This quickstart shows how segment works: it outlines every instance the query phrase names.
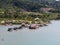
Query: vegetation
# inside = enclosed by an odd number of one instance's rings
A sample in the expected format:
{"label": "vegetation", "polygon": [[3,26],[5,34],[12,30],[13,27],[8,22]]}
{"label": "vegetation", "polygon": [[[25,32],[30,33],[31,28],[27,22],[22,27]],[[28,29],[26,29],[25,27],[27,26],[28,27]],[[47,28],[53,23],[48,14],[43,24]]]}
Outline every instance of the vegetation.
{"label": "vegetation", "polygon": [[[53,4],[51,0],[51,2],[47,1],[42,0],[44,1],[40,0],[34,1],[36,0],[32,1],[34,0],[23,0],[25,1],[19,0],[0,0],[0,22],[3,20],[7,20],[5,19],[10,20],[19,20],[16,22],[19,23],[21,21],[18,21],[21,20],[30,21],[35,22],[35,18],[39,18],[38,22],[40,23],[43,22],[49,22],[51,20],[55,20],[60,19],[60,1],[54,1]],[[53,10],[46,11],[48,12],[46,13],[47,12],[42,12],[41,8],[53,8]],[[44,10],[43,9],[43,11],[44,11]]]}

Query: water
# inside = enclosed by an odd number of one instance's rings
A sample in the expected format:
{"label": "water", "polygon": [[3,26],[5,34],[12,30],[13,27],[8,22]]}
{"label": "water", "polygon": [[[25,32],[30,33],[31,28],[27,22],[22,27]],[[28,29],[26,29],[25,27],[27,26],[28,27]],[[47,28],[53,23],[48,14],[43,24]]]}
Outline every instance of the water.
{"label": "water", "polygon": [[9,32],[7,31],[8,27],[14,27],[12,26],[0,26],[0,45],[60,45],[60,21],[50,21],[53,23],[48,25],[50,26],[42,27],[41,27],[35,30],[30,30],[26,28],[22,29],[18,31]]}

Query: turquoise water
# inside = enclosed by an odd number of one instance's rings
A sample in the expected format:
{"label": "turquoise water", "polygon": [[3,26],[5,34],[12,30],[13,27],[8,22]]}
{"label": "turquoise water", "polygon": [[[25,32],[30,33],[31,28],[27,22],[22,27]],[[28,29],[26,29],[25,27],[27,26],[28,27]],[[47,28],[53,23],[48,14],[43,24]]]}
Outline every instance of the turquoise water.
{"label": "turquoise water", "polygon": [[52,21],[51,20],[52,24],[49,24],[49,25],[45,27],[41,27],[35,30],[30,30],[26,28],[22,29],[18,31],[9,32],[7,31],[8,27],[15,27],[13,26],[0,26],[0,45],[60,45],[60,21]]}

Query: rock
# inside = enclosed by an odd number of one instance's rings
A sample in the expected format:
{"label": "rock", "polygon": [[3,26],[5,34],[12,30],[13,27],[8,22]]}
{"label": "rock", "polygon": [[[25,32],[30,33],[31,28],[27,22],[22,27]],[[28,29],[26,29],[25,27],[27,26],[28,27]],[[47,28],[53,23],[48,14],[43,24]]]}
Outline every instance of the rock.
{"label": "rock", "polygon": [[18,29],[21,29],[22,27],[23,26],[19,26]]}
{"label": "rock", "polygon": [[29,27],[29,29],[35,29],[39,27],[37,24],[31,24]]}
{"label": "rock", "polygon": [[6,22],[5,21],[1,21],[2,24]]}
{"label": "rock", "polygon": [[12,32],[12,28],[8,28],[8,31],[11,32]]}
{"label": "rock", "polygon": [[19,27],[14,27],[13,30],[17,30],[18,28]]}
{"label": "rock", "polygon": [[45,26],[49,26],[47,24],[43,24]]}

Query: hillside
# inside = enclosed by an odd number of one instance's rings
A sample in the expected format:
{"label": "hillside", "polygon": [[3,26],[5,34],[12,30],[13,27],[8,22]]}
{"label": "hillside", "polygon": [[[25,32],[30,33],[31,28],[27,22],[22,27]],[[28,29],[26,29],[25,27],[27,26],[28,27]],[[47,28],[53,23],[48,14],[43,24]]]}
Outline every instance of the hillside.
{"label": "hillside", "polygon": [[29,11],[36,12],[40,12],[42,10],[40,10],[43,6],[43,8],[50,7],[55,8],[59,10],[60,10],[60,2],[56,2],[55,0],[46,0],[48,1],[44,0],[0,0],[0,8],[4,8],[5,10],[10,8],[14,8],[15,10],[20,9],[20,11]]}
{"label": "hillside", "polygon": [[[5,20],[5,21],[10,20],[19,20],[19,21],[15,22],[16,23],[20,23],[20,21],[21,19],[22,20],[27,21],[25,20],[32,21],[34,24],[35,20],[34,22],[35,18],[39,18],[38,22],[40,23],[40,21],[47,22],[49,22],[51,20],[55,20],[60,19],[60,1],[48,0],[0,0],[0,21]],[[9,24],[9,21],[8,22]]]}

